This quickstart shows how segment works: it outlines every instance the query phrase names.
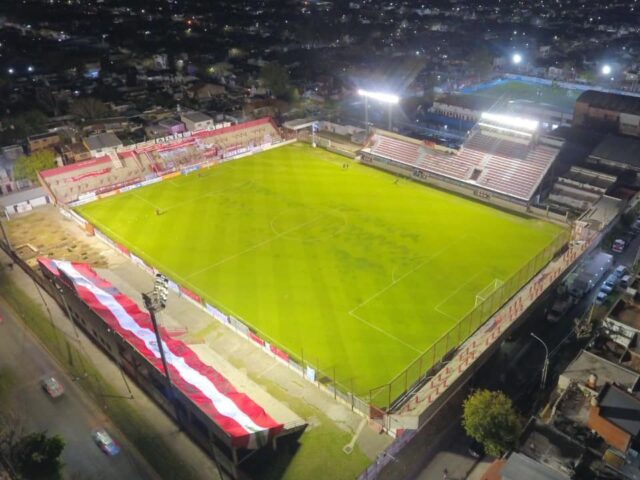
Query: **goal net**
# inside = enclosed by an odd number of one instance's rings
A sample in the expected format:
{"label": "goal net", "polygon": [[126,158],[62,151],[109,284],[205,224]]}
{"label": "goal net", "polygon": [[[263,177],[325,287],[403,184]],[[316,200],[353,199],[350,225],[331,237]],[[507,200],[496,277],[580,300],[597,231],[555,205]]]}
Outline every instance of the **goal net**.
{"label": "goal net", "polygon": [[498,279],[494,279],[490,284],[477,293],[475,301],[475,305],[476,307],[485,301],[499,288],[505,283]]}

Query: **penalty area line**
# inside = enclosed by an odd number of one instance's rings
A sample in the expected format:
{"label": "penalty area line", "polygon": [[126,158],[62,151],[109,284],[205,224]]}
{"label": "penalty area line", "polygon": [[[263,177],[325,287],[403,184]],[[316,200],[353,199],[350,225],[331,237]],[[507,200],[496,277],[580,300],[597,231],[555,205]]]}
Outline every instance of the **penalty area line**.
{"label": "penalty area line", "polygon": [[385,330],[367,321],[351,311],[349,314],[350,315],[371,328],[396,341],[397,342],[402,344],[415,352],[422,353],[422,351],[404,341],[397,337],[391,334]]}

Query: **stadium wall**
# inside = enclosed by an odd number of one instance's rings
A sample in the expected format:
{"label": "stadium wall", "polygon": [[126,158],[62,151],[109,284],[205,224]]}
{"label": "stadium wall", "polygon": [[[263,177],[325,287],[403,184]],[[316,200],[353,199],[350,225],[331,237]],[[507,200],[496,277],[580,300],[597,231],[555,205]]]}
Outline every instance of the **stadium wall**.
{"label": "stadium wall", "polygon": [[425,184],[444,190],[460,194],[502,209],[539,218],[556,223],[566,227],[570,221],[566,215],[561,215],[552,211],[534,207],[520,200],[479,187],[477,187],[426,171],[419,168],[368,154],[362,154],[361,162],[367,165],[400,175]]}
{"label": "stadium wall", "polygon": [[69,207],[77,207],[98,200],[156,183],[183,175],[187,175],[201,169],[208,168],[215,165],[255,154],[264,151],[283,146],[288,144],[295,143],[296,140],[288,140],[274,144],[268,145],[263,145],[241,153],[221,159],[209,160],[183,168],[176,168],[162,173],[144,180],[136,179],[131,182],[126,182],[122,184],[115,184],[100,190],[83,194],[81,198],[68,204]]}

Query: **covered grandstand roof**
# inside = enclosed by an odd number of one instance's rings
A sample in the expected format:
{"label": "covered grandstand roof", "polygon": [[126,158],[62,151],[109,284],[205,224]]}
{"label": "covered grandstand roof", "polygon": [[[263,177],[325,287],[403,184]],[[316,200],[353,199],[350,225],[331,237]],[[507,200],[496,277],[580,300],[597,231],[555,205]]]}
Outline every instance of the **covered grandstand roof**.
{"label": "covered grandstand roof", "polygon": [[610,93],[593,90],[588,90],[579,95],[576,103],[588,103],[591,107],[615,111],[625,113],[640,115],[640,97]]}
{"label": "covered grandstand roof", "polygon": [[[182,342],[173,338],[162,329],[165,355],[173,384],[181,393],[195,404],[220,427],[229,438],[232,446],[255,449],[265,445],[283,429],[283,425],[272,419],[264,410],[245,394],[237,391],[227,379],[212,367],[203,363],[195,352]],[[110,283],[99,276],[86,264],[39,258],[40,265],[72,287],[80,299],[116,333],[134,348],[161,373],[163,369],[152,324],[148,313],[141,310],[137,304]]]}

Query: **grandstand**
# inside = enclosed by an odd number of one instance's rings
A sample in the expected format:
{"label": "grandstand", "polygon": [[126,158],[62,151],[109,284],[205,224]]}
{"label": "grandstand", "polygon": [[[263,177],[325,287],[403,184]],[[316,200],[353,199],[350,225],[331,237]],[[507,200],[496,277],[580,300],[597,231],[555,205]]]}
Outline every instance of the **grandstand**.
{"label": "grandstand", "polygon": [[64,204],[71,203],[145,181],[204,162],[217,162],[239,155],[255,151],[282,141],[279,130],[270,118],[265,118],[212,130],[204,130],[176,136],[108,150],[101,156],[77,163],[44,171],[39,174],[41,183],[56,201]]}
{"label": "grandstand", "polygon": [[361,152],[365,161],[377,160],[383,164],[401,164],[412,168],[412,176],[420,178],[435,177],[470,188],[477,194],[478,190],[485,191],[486,195],[497,194],[517,203],[528,205],[557,155],[558,149],[538,143],[538,122],[500,115],[485,113],[464,144],[459,150],[442,147],[431,142],[425,142],[380,130],[374,132],[366,146]]}

